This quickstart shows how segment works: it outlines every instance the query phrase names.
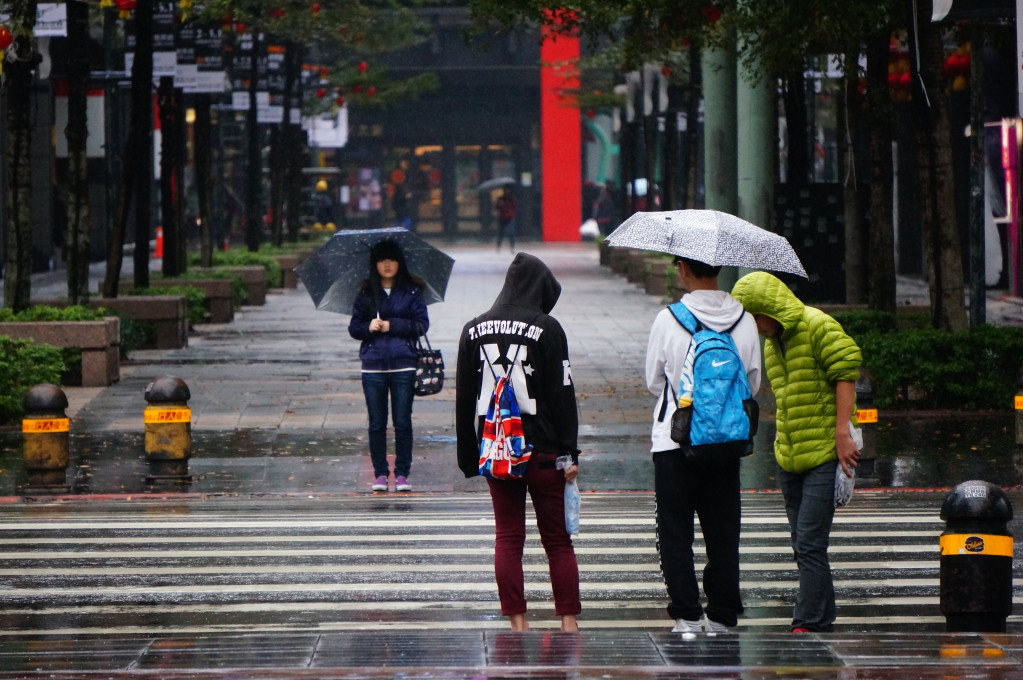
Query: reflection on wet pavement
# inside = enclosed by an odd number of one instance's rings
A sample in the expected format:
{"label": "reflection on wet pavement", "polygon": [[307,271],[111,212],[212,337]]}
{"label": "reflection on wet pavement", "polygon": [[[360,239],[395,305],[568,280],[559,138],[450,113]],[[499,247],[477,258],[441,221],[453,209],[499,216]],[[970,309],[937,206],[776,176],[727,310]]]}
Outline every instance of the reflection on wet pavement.
{"label": "reflection on wet pavement", "polygon": [[[367,446],[362,430],[287,431],[276,429],[242,429],[234,430],[192,430],[191,482],[161,481],[155,484],[145,481],[148,471],[142,431],[72,433],[69,479],[72,494],[107,494],[182,491],[201,493],[348,493],[362,491],[370,475]],[[984,479],[1003,486],[1015,486],[1023,476],[1023,453],[1014,444],[1012,413],[953,418],[892,418],[867,431],[865,459],[856,484],[860,488],[947,488],[970,479]],[[646,426],[625,425],[616,427],[582,427],[580,442],[583,475],[579,481],[591,490],[652,490],[653,484]],[[464,480],[454,464],[454,436],[442,429],[417,438],[413,473],[417,491],[486,490],[479,480]],[[771,447],[774,435],[773,420],[763,419],[756,441],[755,454],[742,462],[741,485],[748,490],[776,490],[775,465]],[[6,430],[0,432],[0,497],[22,493],[25,483],[21,432]]]}

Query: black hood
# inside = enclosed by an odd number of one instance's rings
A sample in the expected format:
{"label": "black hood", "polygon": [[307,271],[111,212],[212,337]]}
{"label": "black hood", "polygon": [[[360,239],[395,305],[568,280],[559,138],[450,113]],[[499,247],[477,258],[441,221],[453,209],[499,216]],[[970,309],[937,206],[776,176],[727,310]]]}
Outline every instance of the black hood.
{"label": "black hood", "polygon": [[545,263],[535,256],[520,252],[515,257],[508,268],[504,285],[494,304],[494,308],[506,305],[512,305],[538,310],[545,314],[549,314],[558,300],[561,292],[561,286]]}

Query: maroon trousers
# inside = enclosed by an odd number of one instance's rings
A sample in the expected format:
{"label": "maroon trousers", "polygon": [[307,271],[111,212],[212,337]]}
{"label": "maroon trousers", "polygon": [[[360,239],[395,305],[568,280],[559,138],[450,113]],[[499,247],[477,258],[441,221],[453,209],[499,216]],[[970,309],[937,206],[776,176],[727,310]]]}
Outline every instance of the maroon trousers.
{"label": "maroon trousers", "polygon": [[566,529],[564,518],[564,472],[553,467],[554,455],[533,453],[525,475],[521,480],[496,480],[488,478],[495,519],[495,574],[503,616],[525,613],[527,609],[522,561],[526,530],[525,504],[527,490],[532,500],[541,542],[547,556],[556,614],[560,616],[579,614],[581,610],[578,567],[571,538]]}

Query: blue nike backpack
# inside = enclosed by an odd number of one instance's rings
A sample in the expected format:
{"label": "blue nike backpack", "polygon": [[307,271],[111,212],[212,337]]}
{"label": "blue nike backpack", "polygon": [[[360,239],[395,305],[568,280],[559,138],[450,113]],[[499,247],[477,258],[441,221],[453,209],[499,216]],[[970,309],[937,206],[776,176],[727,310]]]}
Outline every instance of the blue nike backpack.
{"label": "blue nike backpack", "polygon": [[671,439],[680,444],[688,459],[715,458],[725,456],[742,457],[753,453],[753,438],[757,430],[760,407],[753,398],[744,366],[730,334],[740,321],[721,333],[704,326],[683,303],[678,302],[668,306],[674,317],[693,337],[685,362],[679,396],[687,393],[685,382],[690,361],[692,366],[692,404],[686,405],[676,404],[676,410],[672,418]]}

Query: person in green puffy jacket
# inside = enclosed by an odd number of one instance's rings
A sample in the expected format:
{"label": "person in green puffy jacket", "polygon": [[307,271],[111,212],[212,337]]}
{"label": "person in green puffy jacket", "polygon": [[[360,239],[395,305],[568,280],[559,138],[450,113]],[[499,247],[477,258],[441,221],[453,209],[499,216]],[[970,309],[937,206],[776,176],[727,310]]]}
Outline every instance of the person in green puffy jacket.
{"label": "person in green puffy jacket", "polygon": [[764,340],[765,370],[777,403],[777,432],[774,448],[799,575],[799,587],[791,627],[794,632],[830,632],[836,617],[835,596],[827,551],[833,518],[836,468],[851,478],[859,458],[849,424],[855,424],[855,384],[862,359],[860,349],[831,316],[801,302],[781,280],[765,272],[754,272],[739,279],[731,293],[753,317]]}

